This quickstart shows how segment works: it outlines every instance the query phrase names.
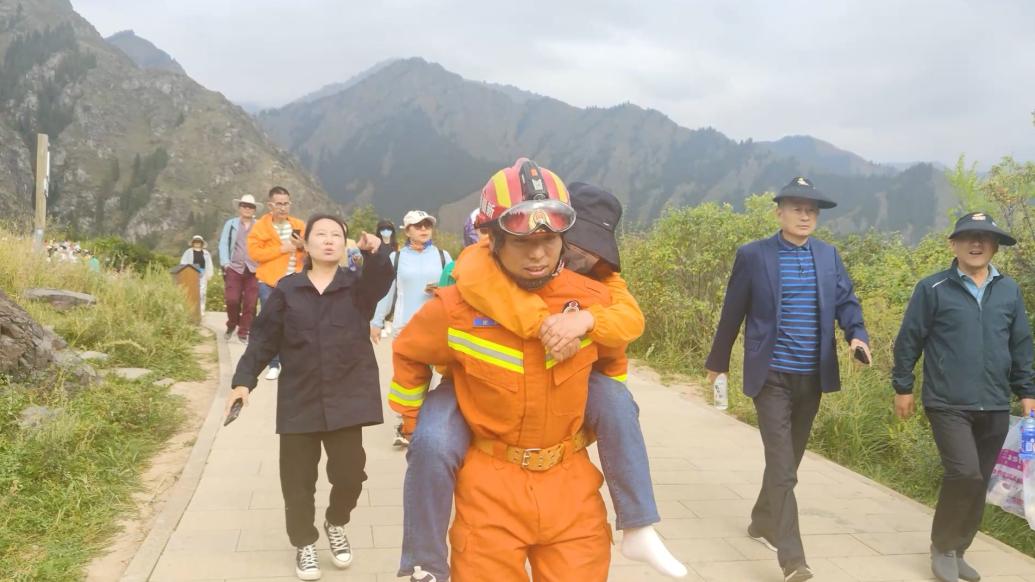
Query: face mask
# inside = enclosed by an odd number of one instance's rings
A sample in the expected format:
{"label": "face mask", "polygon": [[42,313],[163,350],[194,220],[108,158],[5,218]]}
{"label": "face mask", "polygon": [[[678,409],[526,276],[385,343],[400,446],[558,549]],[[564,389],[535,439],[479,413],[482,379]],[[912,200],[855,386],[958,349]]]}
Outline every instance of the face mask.
{"label": "face mask", "polygon": [[381,234],[382,238],[387,239],[392,235],[392,230],[385,229],[380,231],[380,236]]}

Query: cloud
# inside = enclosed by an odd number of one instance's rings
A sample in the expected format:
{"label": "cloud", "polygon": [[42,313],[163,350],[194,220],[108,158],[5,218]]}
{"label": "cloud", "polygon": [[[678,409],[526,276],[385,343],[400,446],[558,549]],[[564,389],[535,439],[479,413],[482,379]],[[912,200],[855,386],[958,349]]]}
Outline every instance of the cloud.
{"label": "cloud", "polygon": [[614,0],[506,3],[451,0],[388,0],[376,3],[309,0],[158,1],[72,0],[76,9],[106,35],[129,27],[174,56],[197,81],[238,101],[277,106],[329,83],[341,81],[386,58],[421,56],[471,79],[509,84],[582,106],[609,106],[628,101],[659,110],[687,127],[712,126],[737,139],[775,139],[788,134],[811,134],[877,161],[937,160],[950,164],[960,152],[987,164],[1006,154],[1035,161],[1035,130],[1030,122],[1035,103],[1035,36],[1029,33],[1035,18],[1035,4],[1024,0],[974,3],[963,0],[895,2],[718,2],[659,0],[646,4]]}

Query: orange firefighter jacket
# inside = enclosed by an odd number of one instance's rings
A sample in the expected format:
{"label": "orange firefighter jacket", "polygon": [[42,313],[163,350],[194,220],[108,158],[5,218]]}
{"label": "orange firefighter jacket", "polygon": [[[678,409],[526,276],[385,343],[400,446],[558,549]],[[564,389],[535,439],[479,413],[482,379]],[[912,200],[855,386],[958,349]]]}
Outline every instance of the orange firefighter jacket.
{"label": "orange firefighter jacket", "polygon": [[[394,375],[388,398],[392,409],[402,414],[411,431],[431,378],[430,366],[450,366],[461,411],[475,435],[523,448],[539,448],[553,446],[572,436],[582,427],[590,373],[594,366],[607,375],[617,377],[626,374],[627,362],[623,348],[607,347],[587,337],[578,353],[570,359],[558,363],[549,358],[538,337],[523,338],[476,310],[464,301],[458,286],[437,290],[435,297],[420,309],[393,344]],[[580,308],[610,304],[610,293],[605,285],[568,271],[563,271],[535,294],[542,299],[550,313],[558,313],[575,301]],[[499,285],[510,282],[509,277],[498,272],[481,274],[485,279]]]}
{"label": "orange firefighter jacket", "polygon": [[[268,213],[256,221],[249,234],[247,240],[247,248],[249,256],[258,264],[256,275],[258,280],[270,286],[275,286],[280,279],[286,275],[290,257],[290,253],[281,253],[282,242],[273,224],[272,213]],[[297,218],[288,216],[288,220],[291,224],[293,230],[298,230],[304,238],[305,223]],[[296,258],[295,269],[299,273],[303,268],[305,256],[304,251],[299,250],[294,253]]]}
{"label": "orange firefighter jacket", "polygon": [[[538,337],[543,320],[551,313],[542,299],[519,288],[509,277],[505,277],[491,253],[488,238],[486,238],[466,248],[457,259],[453,274],[464,300],[473,307],[491,316],[505,328],[516,331],[519,336],[526,338]],[[638,338],[644,332],[645,320],[636,300],[631,294],[624,279],[616,272],[599,281],[609,289],[612,301],[610,305],[593,305],[588,308],[595,320],[595,325],[588,335],[589,339],[609,347],[622,347]],[[485,276],[486,272],[501,276],[504,280],[500,281]]]}

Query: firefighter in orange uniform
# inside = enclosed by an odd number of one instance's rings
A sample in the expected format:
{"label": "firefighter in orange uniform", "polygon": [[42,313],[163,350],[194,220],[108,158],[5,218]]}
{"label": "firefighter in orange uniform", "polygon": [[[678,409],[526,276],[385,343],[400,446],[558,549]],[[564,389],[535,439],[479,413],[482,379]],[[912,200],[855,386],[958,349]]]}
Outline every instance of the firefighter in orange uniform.
{"label": "firefighter in orange uniform", "polygon": [[[603,479],[585,450],[592,438],[582,428],[590,372],[594,368],[614,377],[626,372],[624,348],[608,348],[586,339],[574,356],[557,363],[537,338],[521,338],[468,305],[456,286],[443,289],[417,313],[393,345],[395,373],[389,398],[392,408],[413,420],[430,380],[429,364],[450,366],[460,409],[473,434],[472,446],[459,473],[456,488],[456,517],[450,532],[453,579],[459,582],[526,581],[525,560],[531,564],[534,579],[541,582],[606,581],[610,559],[610,529],[599,489]],[[514,165],[497,173],[484,187],[478,226],[489,228],[492,251],[502,269],[485,275],[507,286],[508,279],[543,299],[551,313],[611,304],[607,286],[563,269],[560,260],[563,247],[562,235],[576,219],[563,183],[555,174],[524,158]]]}

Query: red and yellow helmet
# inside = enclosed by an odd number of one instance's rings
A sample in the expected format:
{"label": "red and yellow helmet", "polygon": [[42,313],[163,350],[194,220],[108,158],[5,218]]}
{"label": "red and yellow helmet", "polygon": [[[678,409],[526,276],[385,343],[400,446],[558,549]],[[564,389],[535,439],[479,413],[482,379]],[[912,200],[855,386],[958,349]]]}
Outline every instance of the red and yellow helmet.
{"label": "red and yellow helmet", "polygon": [[562,180],[551,171],[526,158],[519,158],[513,166],[500,170],[487,182],[482,191],[478,217],[475,224],[478,229],[498,224],[503,231],[516,236],[528,235],[541,229],[545,229],[555,233],[563,233],[571,227],[575,220],[575,212],[570,203],[569,193]]}

